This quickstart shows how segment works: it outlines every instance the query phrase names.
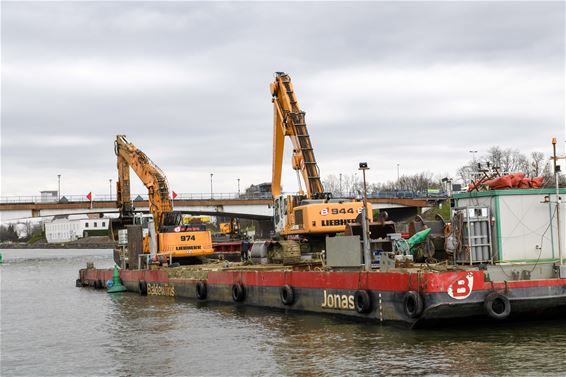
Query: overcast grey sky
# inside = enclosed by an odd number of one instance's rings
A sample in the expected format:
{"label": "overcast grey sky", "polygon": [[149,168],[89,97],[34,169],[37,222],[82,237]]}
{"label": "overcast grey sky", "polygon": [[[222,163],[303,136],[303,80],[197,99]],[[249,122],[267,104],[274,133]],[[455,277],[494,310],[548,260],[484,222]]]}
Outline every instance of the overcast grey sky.
{"label": "overcast grey sky", "polygon": [[[359,161],[368,161],[370,182],[394,180],[398,162],[402,175],[426,171],[450,176],[470,158],[469,150],[484,152],[492,145],[549,153],[551,136],[564,140],[564,75],[565,11],[563,2],[395,2],[352,3],[330,2],[302,3],[90,2],[1,2],[2,60],[1,135],[2,195],[38,195],[40,190],[57,189],[57,173],[62,175],[62,194],[108,194],[109,179],[117,176],[113,143],[116,134],[125,134],[163,169],[176,192],[210,192],[209,173],[214,173],[214,192],[235,192],[239,177],[243,186],[271,180],[272,132],[272,109],[269,86],[276,70],[291,74],[301,106],[307,113],[307,121],[322,175],[355,173]],[[289,162],[285,162],[283,184],[287,192],[298,188]],[[133,192],[146,192],[136,177]]]}

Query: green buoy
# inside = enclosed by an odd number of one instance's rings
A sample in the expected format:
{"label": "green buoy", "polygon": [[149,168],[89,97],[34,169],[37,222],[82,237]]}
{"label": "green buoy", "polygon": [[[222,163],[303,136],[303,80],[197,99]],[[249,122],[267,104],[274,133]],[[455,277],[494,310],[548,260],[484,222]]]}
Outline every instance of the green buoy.
{"label": "green buoy", "polygon": [[4,263],[3,262],[3,256],[0,252],[0,264]]}
{"label": "green buoy", "polygon": [[126,287],[122,284],[119,274],[118,266],[115,266],[114,268],[112,282],[112,286],[107,289],[107,293],[112,293],[123,292],[127,291]]}

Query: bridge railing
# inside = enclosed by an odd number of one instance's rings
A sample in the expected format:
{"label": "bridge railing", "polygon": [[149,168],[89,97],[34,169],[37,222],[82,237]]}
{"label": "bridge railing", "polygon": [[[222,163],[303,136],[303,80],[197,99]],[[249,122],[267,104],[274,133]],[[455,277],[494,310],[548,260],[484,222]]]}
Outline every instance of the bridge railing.
{"label": "bridge railing", "polygon": [[[263,193],[178,193],[175,200],[219,200],[240,199],[244,200],[265,199],[272,199],[271,193],[261,192]],[[34,203],[81,202],[86,202],[90,200],[84,195],[66,195],[62,194],[59,200],[58,198],[35,196],[0,196],[0,203]],[[117,195],[101,194],[92,194],[92,201],[115,201]],[[132,194],[131,199],[135,201],[142,200],[148,200],[148,194]]]}
{"label": "bridge railing", "polygon": [[[400,199],[440,199],[447,198],[448,194],[445,192],[434,193],[426,192],[404,191],[398,190],[400,191],[390,191],[370,192],[366,193],[368,198]],[[341,195],[337,194],[333,194],[335,198],[360,198],[363,196],[358,192],[349,192]]]}
{"label": "bridge railing", "polygon": [[[178,193],[175,200],[226,200],[235,199],[250,200],[259,199],[268,200],[272,198],[271,192],[261,192],[258,193]],[[60,199],[48,197],[34,196],[0,196],[0,203],[8,204],[11,203],[30,203],[85,202],[89,201],[85,195],[61,195]],[[386,192],[376,192],[368,193],[368,198],[380,198],[423,199],[428,198],[435,199],[442,199],[448,197],[447,193],[442,192],[438,193],[403,191],[390,191]],[[92,194],[92,201],[115,201],[117,196],[106,194]],[[351,193],[335,194],[334,197],[339,198],[361,198],[360,193]],[[148,200],[148,194],[132,194],[131,199],[135,201],[142,200]],[[284,193],[287,194],[296,194],[294,193]]]}

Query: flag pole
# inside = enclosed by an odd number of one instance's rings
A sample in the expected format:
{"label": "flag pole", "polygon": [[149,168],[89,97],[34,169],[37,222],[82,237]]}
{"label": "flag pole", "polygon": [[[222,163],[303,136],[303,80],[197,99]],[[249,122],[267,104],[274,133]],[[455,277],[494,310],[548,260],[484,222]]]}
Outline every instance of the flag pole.
{"label": "flag pole", "polygon": [[88,199],[90,203],[90,209],[94,208],[93,207],[92,192],[89,192],[86,196],[87,200]]}

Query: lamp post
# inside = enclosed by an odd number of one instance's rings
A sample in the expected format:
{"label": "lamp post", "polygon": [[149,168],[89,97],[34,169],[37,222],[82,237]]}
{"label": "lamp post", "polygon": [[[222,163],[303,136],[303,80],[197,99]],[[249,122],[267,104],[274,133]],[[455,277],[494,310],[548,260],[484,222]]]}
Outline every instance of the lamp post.
{"label": "lamp post", "polygon": [[472,154],[472,155],[474,166],[476,162],[475,157],[475,153],[476,155],[478,151],[476,150],[471,150],[468,152]]}
{"label": "lamp post", "polygon": [[339,194],[341,198],[342,196],[342,173],[339,173]]}
{"label": "lamp post", "polygon": [[109,187],[110,197],[110,201],[112,201],[112,179],[109,179]]}
{"label": "lamp post", "polygon": [[238,198],[240,195],[240,178],[237,178],[237,188]]}
{"label": "lamp post", "polygon": [[59,174],[57,175],[58,179],[58,201],[60,201],[61,197],[60,195],[61,191],[61,187],[60,182],[61,174]]}
{"label": "lamp post", "polygon": [[366,176],[365,172],[369,169],[367,162],[359,162],[359,170],[361,170],[363,175],[363,199],[362,218],[363,238],[364,262],[364,266],[366,271],[371,271],[371,254],[369,242],[369,217],[367,213],[367,195]]}
{"label": "lamp post", "polygon": [[210,173],[210,185],[211,199],[213,199],[213,173]]}
{"label": "lamp post", "polygon": [[557,165],[558,159],[556,152],[556,147],[557,141],[555,137],[552,139],[553,151],[553,159],[556,193],[556,221],[557,227],[558,249],[560,262],[559,263],[559,277],[564,279],[566,272],[566,268],[564,264],[562,244],[561,237],[560,214],[560,208],[561,200],[559,184],[560,177],[559,175],[561,166]]}
{"label": "lamp post", "polygon": [[476,150],[471,150],[468,152],[472,154],[473,162],[472,170],[471,172],[472,176],[472,180],[475,180],[475,174],[476,164],[476,160],[475,155],[476,155],[478,151]]}
{"label": "lamp post", "polygon": [[399,183],[400,175],[400,165],[401,164],[397,163],[397,183]]}

